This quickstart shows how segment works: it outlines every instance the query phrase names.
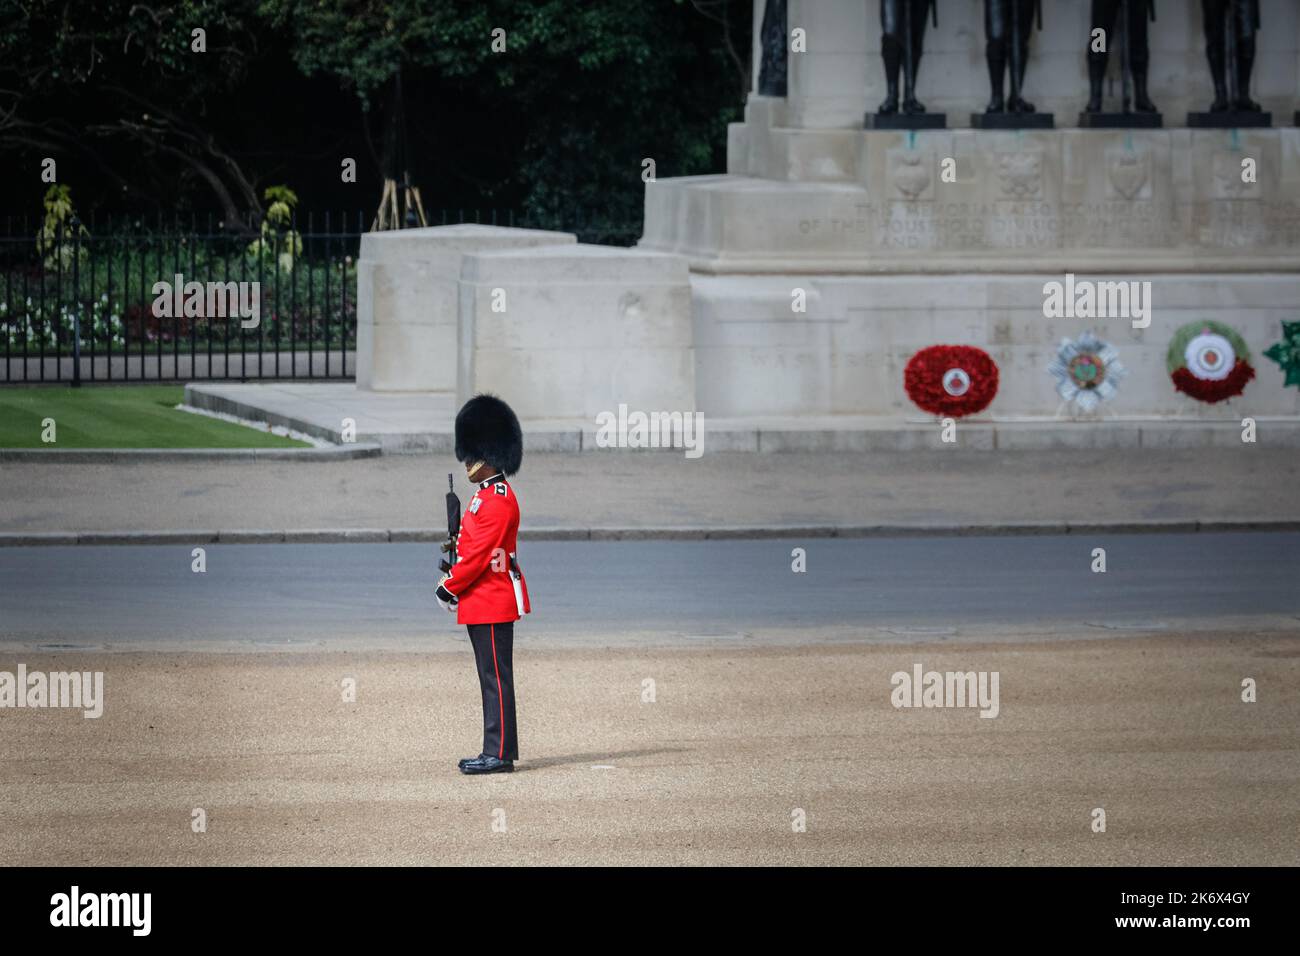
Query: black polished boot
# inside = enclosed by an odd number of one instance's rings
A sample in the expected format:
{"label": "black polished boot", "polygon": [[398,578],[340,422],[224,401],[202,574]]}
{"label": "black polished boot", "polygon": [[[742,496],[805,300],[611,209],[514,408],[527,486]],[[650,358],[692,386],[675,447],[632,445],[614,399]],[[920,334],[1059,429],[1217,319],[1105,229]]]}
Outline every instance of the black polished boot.
{"label": "black polished boot", "polygon": [[926,112],[926,107],[915,97],[915,83],[921,57],[921,48],[919,38],[914,45],[910,75],[904,70],[904,94],[902,108],[906,114],[921,114]]}
{"label": "black polished boot", "polygon": [[1099,55],[1089,53],[1088,60],[1089,87],[1090,92],[1088,101],[1084,111],[1088,113],[1098,113],[1102,111],[1103,99],[1103,88],[1106,69],[1106,60]]}
{"label": "black polished boot", "polygon": [[1237,86],[1238,96],[1234,105],[1235,109],[1245,112],[1262,112],[1261,104],[1252,100],[1249,95],[1249,86],[1253,68],[1254,54],[1254,44],[1250,42],[1248,50],[1244,42],[1238,50],[1237,59]]}
{"label": "black polished boot", "polygon": [[1000,113],[1005,111],[1005,105],[1003,95],[1003,75],[1005,67],[1005,58],[991,42],[986,51],[986,56],[992,94],[990,101],[986,108],[984,113]]}
{"label": "black polished boot", "polygon": [[1008,108],[1011,112],[1020,113],[1035,113],[1035,106],[1018,95],[1013,95],[1008,102]]}
{"label": "black polished boot", "polygon": [[462,774],[470,775],[500,773],[509,773],[514,771],[513,761],[502,760],[496,757],[487,755],[480,755],[479,757],[468,760],[460,767]]}
{"label": "black polished boot", "polygon": [[914,81],[912,77],[906,78],[902,108],[905,113],[911,115],[918,114],[922,114],[926,112],[925,106],[920,101],[916,99],[914,91]]}
{"label": "black polished boot", "polygon": [[877,112],[882,115],[891,115],[897,113],[899,104],[898,101],[898,90],[897,81],[892,82],[887,82],[887,94],[884,100],[879,105]]}
{"label": "black polished boot", "polygon": [[1139,70],[1135,68],[1133,73],[1134,91],[1134,108],[1137,112],[1148,113],[1156,113],[1160,111],[1150,99],[1147,93],[1147,77],[1145,69]]}
{"label": "black polished boot", "polygon": [[1210,107],[1208,112],[1227,112],[1231,107],[1225,77],[1225,67],[1223,51],[1218,43],[1211,43],[1207,50],[1207,55],[1214,87],[1214,100]]}
{"label": "black polished boot", "polygon": [[895,43],[885,36],[882,42],[882,56],[884,61],[887,87],[887,95],[877,109],[878,114],[885,115],[897,114],[899,102],[898,79],[901,63],[901,51]]}
{"label": "black polished boot", "polygon": [[1008,105],[1010,111],[1018,113],[1035,113],[1035,106],[1023,98],[1019,93],[1023,88],[1024,77],[1027,66],[1028,54],[1028,45],[1019,51],[1019,68],[1012,67],[1012,71],[1016,74],[1013,78],[1013,84]]}

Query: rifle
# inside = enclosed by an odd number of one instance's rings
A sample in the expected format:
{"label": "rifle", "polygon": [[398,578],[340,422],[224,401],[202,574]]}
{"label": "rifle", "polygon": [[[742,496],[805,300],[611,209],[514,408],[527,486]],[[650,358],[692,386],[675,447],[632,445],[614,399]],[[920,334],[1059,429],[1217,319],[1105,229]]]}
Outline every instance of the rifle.
{"label": "rifle", "polygon": [[440,560],[439,567],[442,572],[449,573],[457,559],[456,550],[456,540],[460,530],[461,512],[460,501],[454,490],[454,482],[453,475],[448,473],[449,491],[446,496],[446,509],[448,529],[448,538],[441,546],[441,550],[447,553],[448,559]]}

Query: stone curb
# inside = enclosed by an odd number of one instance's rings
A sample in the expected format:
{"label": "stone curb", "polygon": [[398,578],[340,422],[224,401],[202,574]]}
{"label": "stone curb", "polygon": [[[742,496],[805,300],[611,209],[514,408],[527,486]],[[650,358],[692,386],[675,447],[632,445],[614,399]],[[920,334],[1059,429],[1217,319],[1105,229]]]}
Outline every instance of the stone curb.
{"label": "stone curb", "polygon": [[241,460],[248,461],[334,461],[376,457],[382,454],[382,447],[376,443],[357,443],[325,448],[186,449],[0,449],[0,461],[40,461],[48,463],[131,463],[192,462]]}
{"label": "stone curb", "polygon": [[[938,423],[917,421],[849,422],[829,428],[814,416],[806,424],[787,418],[732,419],[724,416],[705,420],[704,452],[789,453],[864,453],[930,450],[983,452],[1069,448],[1093,450],[1164,449],[1240,446],[1240,420],[1194,420],[1124,419],[1100,422],[1061,422],[1040,420],[966,421],[958,427],[954,444],[943,443]],[[605,449],[597,447],[595,422],[556,421],[523,422],[526,448],[532,452],[572,453],[635,452],[682,455],[682,449]],[[248,401],[205,392],[203,382],[186,385],[186,402],[193,406],[288,428],[337,443],[341,439],[338,431],[304,420],[288,408],[262,409]],[[450,454],[455,441],[449,429],[404,433],[359,433],[359,440],[381,446],[383,454]],[[1300,449],[1300,418],[1268,416],[1259,420],[1260,442]]]}
{"label": "stone curb", "polygon": [[[941,525],[791,526],[765,526],[609,528],[534,528],[520,530],[520,539],[537,541],[706,540],[799,539],[826,538],[1072,535],[1094,534],[1266,532],[1300,532],[1300,519],[1238,521],[1139,521],[1104,523],[1039,522]],[[143,545],[385,543],[439,543],[446,537],[442,529],[403,528],[399,529],[186,530],[79,532],[0,532],[0,547],[95,545]]]}

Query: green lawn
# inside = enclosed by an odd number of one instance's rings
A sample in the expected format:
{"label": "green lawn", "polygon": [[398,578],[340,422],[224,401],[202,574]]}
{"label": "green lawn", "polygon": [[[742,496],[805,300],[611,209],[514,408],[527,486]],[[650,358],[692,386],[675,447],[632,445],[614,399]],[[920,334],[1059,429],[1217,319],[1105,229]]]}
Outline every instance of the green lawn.
{"label": "green lawn", "polygon": [[[183,399],[182,385],[86,386],[76,389],[66,386],[16,387],[0,386],[0,448],[229,448],[306,447],[306,443],[280,437],[239,425],[174,409]],[[56,423],[56,443],[42,442],[43,420],[51,417]]]}

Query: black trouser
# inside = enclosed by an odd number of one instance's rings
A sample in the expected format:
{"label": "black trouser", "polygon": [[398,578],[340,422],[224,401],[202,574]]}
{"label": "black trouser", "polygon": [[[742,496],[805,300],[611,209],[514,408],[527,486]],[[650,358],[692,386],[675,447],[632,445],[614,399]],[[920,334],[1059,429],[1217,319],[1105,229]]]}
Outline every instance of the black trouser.
{"label": "black trouser", "polygon": [[482,696],[484,732],[482,754],[512,761],[518,759],[518,750],[512,654],[513,644],[513,622],[505,623],[467,625],[469,636],[474,651]]}

